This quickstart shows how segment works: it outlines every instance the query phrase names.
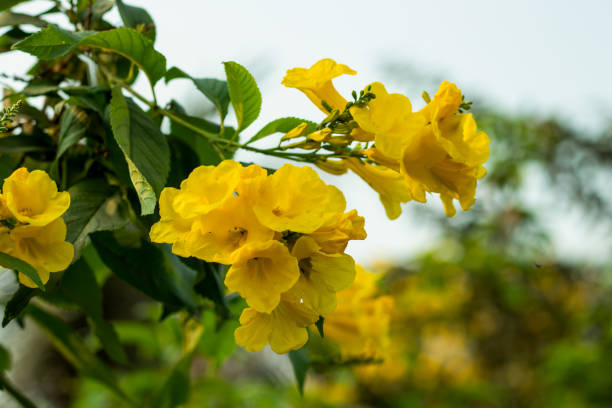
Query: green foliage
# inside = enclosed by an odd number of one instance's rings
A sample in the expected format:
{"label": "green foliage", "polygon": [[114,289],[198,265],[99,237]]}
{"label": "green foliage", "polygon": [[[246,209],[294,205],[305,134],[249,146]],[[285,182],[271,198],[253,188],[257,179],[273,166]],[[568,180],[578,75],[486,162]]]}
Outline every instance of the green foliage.
{"label": "green foliage", "polygon": [[308,123],[308,133],[314,132],[316,130],[317,124],[311,121],[303,119],[292,117],[286,117],[277,119],[267,124],[246,143],[249,144],[265,137],[277,133],[286,133],[290,131],[302,123]]}
{"label": "green foliage", "polygon": [[0,345],[0,373],[4,371],[6,371],[10,369],[11,365],[10,357],[10,353],[8,351],[4,346]]}
{"label": "green foliage", "polygon": [[254,79],[245,67],[235,62],[226,62],[224,63],[229,95],[238,123],[238,127],[236,131],[238,134],[252,123],[259,115],[261,108],[262,98],[258,87]]}
{"label": "green foliage", "polygon": [[288,353],[288,356],[291,363],[296,380],[299,392],[303,395],[304,391],[304,385],[306,377],[309,367],[309,359],[307,354],[305,350],[301,349],[299,350],[293,350]]}
{"label": "green foliage", "polygon": [[43,291],[45,291],[45,288],[36,270],[31,265],[24,261],[16,258],[10,255],[0,252],[0,264],[6,268],[15,270],[22,273],[27,276]]}
{"label": "green foliage", "polygon": [[141,215],[153,214],[158,197],[165,184],[169,169],[169,151],[166,139],[148,115],[136,104],[122,95],[120,88],[116,87],[112,91],[112,97],[110,107],[110,120],[114,136],[125,157],[129,170],[130,177],[139,197],[141,206]]}
{"label": "green foliage", "polygon": [[141,8],[128,5],[121,0],[116,0],[116,4],[122,20],[126,27],[137,29],[142,27],[146,36],[153,41],[155,41],[156,35],[156,28],[153,20],[147,11]]}

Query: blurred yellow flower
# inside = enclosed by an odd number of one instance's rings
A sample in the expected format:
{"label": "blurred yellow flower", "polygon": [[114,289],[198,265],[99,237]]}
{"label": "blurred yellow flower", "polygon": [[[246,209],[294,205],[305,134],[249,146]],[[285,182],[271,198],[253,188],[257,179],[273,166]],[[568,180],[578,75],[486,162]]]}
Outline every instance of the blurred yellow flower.
{"label": "blurred yellow flower", "polygon": [[349,240],[362,240],[366,239],[367,235],[364,228],[365,224],[365,218],[358,215],[357,210],[352,210],[343,214],[339,214],[332,218],[324,225],[308,235],[315,240],[321,251],[328,253],[344,253]]}
{"label": "blurred yellow flower", "polygon": [[[0,232],[0,251],[22,260],[28,263],[35,268],[43,284],[48,281],[50,273],[64,270],[69,266],[74,256],[74,249],[72,244],[65,241],[66,233],[66,226],[63,218],[58,218],[44,226],[20,225],[10,230],[6,229]],[[19,280],[23,285],[34,288],[38,286],[30,278],[19,272]]]}
{"label": "blurred yellow flower", "polygon": [[58,192],[56,183],[52,180],[46,172],[40,170],[36,170],[29,172],[26,168],[22,167],[13,172],[9,177],[5,179],[3,187],[3,196],[6,207],[12,215],[18,222],[35,226],[43,226],[52,222],[62,215],[68,208],[70,204],[70,196],[68,192]]}
{"label": "blurred yellow flower", "polygon": [[308,234],[316,230],[337,214],[344,212],[346,202],[341,191],[334,186],[326,185],[312,168],[308,167],[299,168],[289,164],[285,164],[262,183],[260,193],[253,207],[257,219],[265,226],[279,232],[290,231]]}
{"label": "blurred yellow flower", "polygon": [[356,71],[343,64],[338,64],[331,59],[322,59],[309,68],[295,68],[287,70],[287,72],[281,83],[287,87],[296,88],[303,92],[317,107],[327,114],[328,110],[324,108],[322,101],[324,101],[333,109],[337,109],[342,112],[348,102],[337,92],[332,83],[332,79],[344,74],[355,75]]}
{"label": "blurred yellow flower", "polygon": [[401,214],[401,208],[400,204],[410,201],[412,197],[405,180],[403,176],[397,172],[382,166],[376,166],[362,162],[358,159],[354,158],[348,158],[344,160],[348,167],[370,185],[379,195],[380,200],[384,207],[388,218],[395,219]]}
{"label": "blurred yellow flower", "polygon": [[225,284],[230,291],[238,292],[247,302],[250,307],[259,312],[270,313],[278,306],[282,293],[290,289],[296,282],[300,276],[297,259],[291,256],[286,246],[278,241],[272,240],[265,242],[246,245],[236,253],[225,279]]}
{"label": "blurred yellow flower", "polygon": [[159,209],[161,220],[152,226],[150,232],[150,237],[153,242],[166,243],[172,243],[172,252],[180,256],[187,257],[191,256],[185,247],[185,241],[193,223],[193,219],[187,219],[182,217],[174,210],[173,206],[174,200],[181,191],[174,188],[168,187],[162,190],[159,201]]}
{"label": "blurred yellow flower", "polygon": [[272,350],[277,353],[281,354],[301,348],[308,341],[308,333],[306,327],[318,321],[319,315],[302,304],[281,299],[277,307],[269,314],[258,312],[251,308],[244,309],[240,317],[240,327],[236,329],[235,334],[236,343],[251,352],[259,351],[269,343]]}

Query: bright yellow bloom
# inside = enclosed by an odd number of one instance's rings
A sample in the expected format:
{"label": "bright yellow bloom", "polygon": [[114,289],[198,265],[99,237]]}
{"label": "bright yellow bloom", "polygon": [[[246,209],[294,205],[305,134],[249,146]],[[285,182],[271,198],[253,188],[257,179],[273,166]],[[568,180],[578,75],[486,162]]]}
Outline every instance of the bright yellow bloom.
{"label": "bright yellow bloom", "polygon": [[364,240],[367,236],[366,232],[364,228],[365,220],[363,217],[359,216],[356,209],[343,214],[339,214],[313,233],[308,235],[315,240],[321,251],[328,253],[343,253],[347,245],[349,240]]}
{"label": "bright yellow bloom", "polygon": [[243,169],[240,163],[232,160],[226,160],[215,166],[200,166],[193,170],[189,176],[180,184],[180,193],[174,198],[173,205],[174,210],[184,218],[190,218],[205,214],[222,205],[226,200],[234,195],[236,187],[240,181]]}
{"label": "bright yellow bloom", "polygon": [[337,303],[336,292],[349,287],[355,278],[355,267],[354,260],[347,254],[329,254],[319,251],[319,247],[314,239],[308,236],[303,236],[296,241],[291,253],[299,260],[300,277],[296,284],[287,292],[286,296],[305,305],[318,314],[327,314],[333,311]]}
{"label": "bright yellow bloom", "polygon": [[330,59],[322,59],[309,68],[299,68],[289,69],[286,74],[281,83],[287,87],[296,88],[305,93],[308,98],[320,109],[326,114],[329,112],[321,105],[324,100],[331,108],[336,109],[342,112],[348,102],[337,92],[332,83],[332,79],[344,74],[355,75],[356,71],[343,64],[338,64],[334,61]]}
{"label": "bright yellow bloom", "polygon": [[457,198],[463,210],[468,210],[474,202],[477,180],[483,177],[486,171],[482,165],[487,161],[489,154],[489,138],[485,132],[477,130],[477,126],[471,114],[458,114],[457,110],[461,102],[461,94],[454,84],[444,82],[434,98],[419,114],[430,123],[421,130],[418,137],[411,140],[404,149],[399,169],[405,176],[413,197],[419,201],[426,201],[425,192],[439,193],[447,216],[454,216],[456,211],[452,201]]}
{"label": "bright yellow bloom", "polygon": [[325,316],[325,333],[326,337],[338,343],[344,358],[368,358],[377,359],[384,358],[389,344],[389,329],[392,311],[394,306],[393,299],[389,296],[380,296],[376,285],[377,275],[366,271],[361,265],[356,265],[356,276],[355,281],[351,287],[338,293],[338,306],[334,312]]}
{"label": "bright yellow bloom", "polygon": [[269,343],[273,351],[280,354],[301,348],[308,341],[308,333],[306,327],[318,321],[319,315],[311,310],[303,304],[282,299],[277,307],[270,313],[261,313],[251,308],[244,309],[240,318],[241,327],[235,330],[235,340],[238,345],[243,347],[250,352],[260,351]]}
{"label": "bright yellow bloom", "polygon": [[297,259],[290,254],[286,246],[278,241],[272,240],[265,242],[246,245],[236,253],[225,279],[225,284],[230,291],[238,292],[247,302],[250,307],[261,313],[270,313],[278,306],[282,293],[290,289],[296,282],[300,276]]}
{"label": "bright yellow bloom", "polygon": [[306,135],[308,131],[308,125],[305,121],[290,131],[285,134],[281,139],[282,140],[286,140],[301,137]]}
{"label": "bright yellow bloom", "polygon": [[405,180],[403,176],[399,173],[382,166],[376,166],[364,163],[355,158],[347,158],[345,161],[348,167],[370,185],[372,189],[379,193],[379,197],[385,209],[387,215],[389,219],[396,219],[401,213],[401,208],[400,204],[410,201],[412,197]]}
{"label": "bright yellow bloom", "polygon": [[6,206],[14,218],[21,223],[28,224],[34,226],[43,226],[48,224],[60,217],[68,208],[70,204],[70,196],[68,192],[58,192],[56,183],[52,180],[46,172],[39,170],[30,171],[23,167],[13,172],[4,182],[3,189],[4,199]]}
{"label": "bright yellow bloom", "polygon": [[344,212],[346,202],[341,191],[335,187],[325,184],[314,170],[308,167],[299,168],[289,164],[285,164],[262,183],[258,198],[253,206],[253,210],[258,220],[267,227],[279,232],[288,231],[307,233],[315,231],[336,214]]}
{"label": "bright yellow bloom", "polygon": [[2,194],[0,194],[0,220],[3,220],[12,218],[13,216],[7,207],[6,204],[5,200]]}
{"label": "bright yellow bloom", "polygon": [[[65,241],[66,233],[66,225],[62,218],[58,218],[46,226],[21,225],[9,230],[0,231],[0,251],[27,262],[36,269],[43,284],[48,281],[50,273],[64,270],[69,266],[74,256],[74,249],[72,244]],[[34,288],[38,286],[30,278],[19,272],[19,280],[23,285]]]}
{"label": "bright yellow bloom", "polygon": [[150,233],[150,237],[153,242],[164,243],[173,243],[172,252],[180,256],[185,257],[191,256],[185,247],[185,240],[191,229],[193,219],[187,219],[182,217],[174,210],[173,206],[174,200],[180,191],[174,188],[168,187],[162,190],[159,201],[159,208],[161,219],[151,227]]}
{"label": "bright yellow bloom", "polygon": [[422,127],[426,124],[421,117],[412,112],[412,106],[410,101],[406,96],[396,93],[389,94],[382,83],[376,82],[367,87],[369,91],[377,96],[365,106],[352,106],[349,111],[362,130],[375,135],[375,144],[379,152],[391,160],[399,160],[402,156],[402,152],[405,145],[411,138],[416,136]]}

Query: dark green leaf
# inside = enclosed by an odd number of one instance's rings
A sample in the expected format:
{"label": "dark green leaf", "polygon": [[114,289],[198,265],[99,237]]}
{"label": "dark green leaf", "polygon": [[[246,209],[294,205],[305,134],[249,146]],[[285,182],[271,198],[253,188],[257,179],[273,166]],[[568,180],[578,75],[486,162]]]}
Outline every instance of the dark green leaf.
{"label": "dark green leaf", "polygon": [[112,325],[104,320],[102,306],[102,292],[97,282],[93,271],[82,258],[71,265],[65,272],[62,278],[59,288],[63,296],[79,306],[88,317],[90,324],[108,355],[114,360],[120,363],[128,363],[127,357]]}
{"label": "dark green leaf", "polygon": [[55,25],[50,24],[47,28],[43,29],[19,42],[13,45],[13,49],[15,49],[29,53],[41,59],[50,59],[59,57],[64,55],[71,51],[81,39],[91,34],[91,32],[83,32],[77,33],[61,29]]}
{"label": "dark green leaf", "polygon": [[84,375],[90,377],[103,383],[117,394],[125,398],[125,394],[119,389],[117,381],[113,372],[89,350],[73,329],[62,320],[48,312],[30,303],[27,309],[28,314],[40,327],[45,333],[53,345],[73,367]]}
{"label": "dark green leaf", "polygon": [[319,316],[319,318],[315,324],[319,333],[322,339],[323,337],[324,339],[324,322],[325,318],[323,316]]}
{"label": "dark green leaf", "polygon": [[4,346],[0,345],[0,375],[2,371],[4,371],[9,370],[11,365],[10,354],[6,348]]}
{"label": "dark green leaf", "polygon": [[25,308],[28,304],[32,297],[36,295],[41,293],[39,289],[30,288],[20,285],[18,290],[7,304],[5,308],[4,315],[2,323],[2,327],[6,327],[12,320],[20,316]]}
{"label": "dark green leaf", "polygon": [[30,136],[19,135],[15,136],[8,136],[0,139],[0,153],[18,153],[37,152],[50,151],[54,149],[49,143],[48,138],[35,135]]}
{"label": "dark green leaf", "polygon": [[298,389],[301,395],[303,395],[304,385],[308,369],[310,365],[308,356],[305,350],[302,347],[302,349],[290,351],[288,354],[296,379]]}
{"label": "dark green leaf", "polygon": [[302,123],[308,123],[308,132],[310,133],[315,131],[317,126],[315,122],[294,117],[283,117],[285,118],[280,118],[273,121],[264,126],[261,130],[250,139],[247,143],[248,144],[263,138],[270,135],[277,133],[286,133],[292,130],[296,127]]}
{"label": "dark green leaf", "polygon": [[67,227],[67,241],[73,243],[75,248],[75,260],[86,242],[89,234],[97,231],[118,229],[126,225],[129,221],[129,213],[125,203],[120,196],[116,187],[109,186],[104,179],[89,179],[72,186],[69,191],[71,198],[71,205],[63,217]]}
{"label": "dark green leaf", "polygon": [[92,242],[104,263],[120,278],[152,298],[169,305],[195,307],[195,295],[193,288],[196,272],[185,265],[164,245],[154,245],[142,239],[137,247],[127,247],[118,243],[111,232],[99,232],[91,235]]}
{"label": "dark green leaf", "polygon": [[121,55],[136,64],[147,76],[152,86],[163,77],[166,71],[166,61],[165,57],[154,49],[152,41],[132,28],[123,27],[118,29],[109,30],[90,35],[80,41],[78,45],[101,48]]}
{"label": "dark green leaf", "polygon": [[5,52],[9,51],[14,44],[19,41],[27,37],[29,34],[23,31],[20,28],[16,27],[4,33],[0,38],[0,52]]}
{"label": "dark green leaf", "polygon": [[45,291],[45,288],[36,269],[26,262],[7,254],[0,252],[0,265],[1,265],[9,269],[12,269],[22,273],[27,276],[43,291]]}
{"label": "dark green leaf", "polygon": [[8,12],[6,12],[0,13],[0,27],[9,26],[15,26],[25,24],[29,24],[34,25],[40,27],[45,27],[49,24],[42,19],[25,14]]}
{"label": "dark green leaf", "polygon": [[154,398],[151,404],[151,407],[156,408],[174,408],[187,402],[189,398],[190,390],[190,372],[192,357],[192,353],[189,353],[182,358],[176,365],[160,391]]}
{"label": "dark green leaf", "polygon": [[201,260],[194,259],[189,261],[200,265],[202,275],[203,275],[195,287],[195,291],[202,296],[210,299],[214,302],[225,317],[229,316],[229,308],[225,293],[225,288],[223,282],[224,278],[222,272],[223,265],[201,261]]}
{"label": "dark green leaf", "polygon": [[140,25],[144,25],[144,34],[153,41],[155,41],[156,35],[156,30],[154,22],[149,13],[145,9],[128,5],[121,0],[116,0],[117,7],[119,11],[122,20],[125,26],[136,29]]}
{"label": "dark green leaf", "polygon": [[110,121],[115,139],[122,151],[128,164],[131,179],[139,198],[141,206],[141,215],[153,214],[157,202],[157,198],[164,186],[170,169],[170,154],[166,138],[147,114],[131,100],[123,96],[120,88],[113,88],[110,106]]}
{"label": "dark green leaf", "polygon": [[246,68],[235,62],[224,62],[225,69],[230,100],[237,118],[238,124],[237,132],[239,133],[250,125],[259,116],[262,100],[260,92],[254,79]]}
{"label": "dark green leaf", "polygon": [[169,68],[165,74],[164,76],[164,80],[166,84],[175,79],[183,78],[190,79],[190,78],[191,77],[179,68],[174,66],[170,68]]}
{"label": "dark green leaf", "polygon": [[80,140],[85,135],[89,123],[89,119],[86,113],[75,107],[68,105],[64,111],[60,124],[60,133],[58,143],[56,159],[59,159],[65,151]]}

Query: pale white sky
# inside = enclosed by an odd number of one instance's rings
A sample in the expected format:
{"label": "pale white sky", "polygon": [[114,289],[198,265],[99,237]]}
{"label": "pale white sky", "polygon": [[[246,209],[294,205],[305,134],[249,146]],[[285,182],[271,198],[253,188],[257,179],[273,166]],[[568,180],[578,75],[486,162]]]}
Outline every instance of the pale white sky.
{"label": "pale white sky", "polygon": [[[146,7],[157,24],[157,49],[168,57],[168,67],[176,65],[196,77],[223,77],[222,61],[234,60],[249,68],[258,81],[263,95],[262,115],[252,126],[253,133],[269,121],[282,116],[299,116],[317,121],[321,119],[320,112],[298,91],[282,87],[280,82],[287,68],[309,66],[321,58],[330,57],[358,71],[358,76],[339,78],[336,86],[346,94],[376,80],[389,83],[389,91],[404,92],[401,84],[388,80],[382,65],[392,61],[411,64],[429,74],[456,82],[476,104],[492,103],[510,112],[554,113],[580,128],[597,129],[612,106],[610,79],[612,59],[608,50],[612,32],[610,3],[605,1],[538,1],[516,0],[509,2],[489,1],[334,1],[312,0],[307,2],[261,1],[129,0],[127,4]],[[413,216],[406,214],[394,221],[387,220],[375,194],[355,176],[325,176],[326,181],[336,184],[344,191],[350,208],[357,208],[367,219],[368,241],[352,243],[349,251],[360,262],[368,264],[381,259],[393,260],[404,259],[433,242],[435,236]],[[566,256],[597,255],[602,247],[581,239],[576,243],[576,230],[581,224],[579,215],[559,222],[556,216],[549,223],[555,237],[558,253]],[[186,94],[193,103],[200,98],[186,81],[174,81],[167,87],[160,83],[156,90],[161,101]],[[15,52],[0,56],[3,72],[20,72],[31,60]],[[241,154],[241,160],[271,163],[265,157]],[[147,85],[142,80],[137,86],[147,95]],[[600,234],[589,234],[593,242],[601,242]],[[430,205],[439,206],[437,197],[430,197]],[[420,105],[415,94],[409,94],[415,105]],[[119,22],[118,14],[114,12],[110,19]],[[408,203],[407,208],[421,204]]]}

